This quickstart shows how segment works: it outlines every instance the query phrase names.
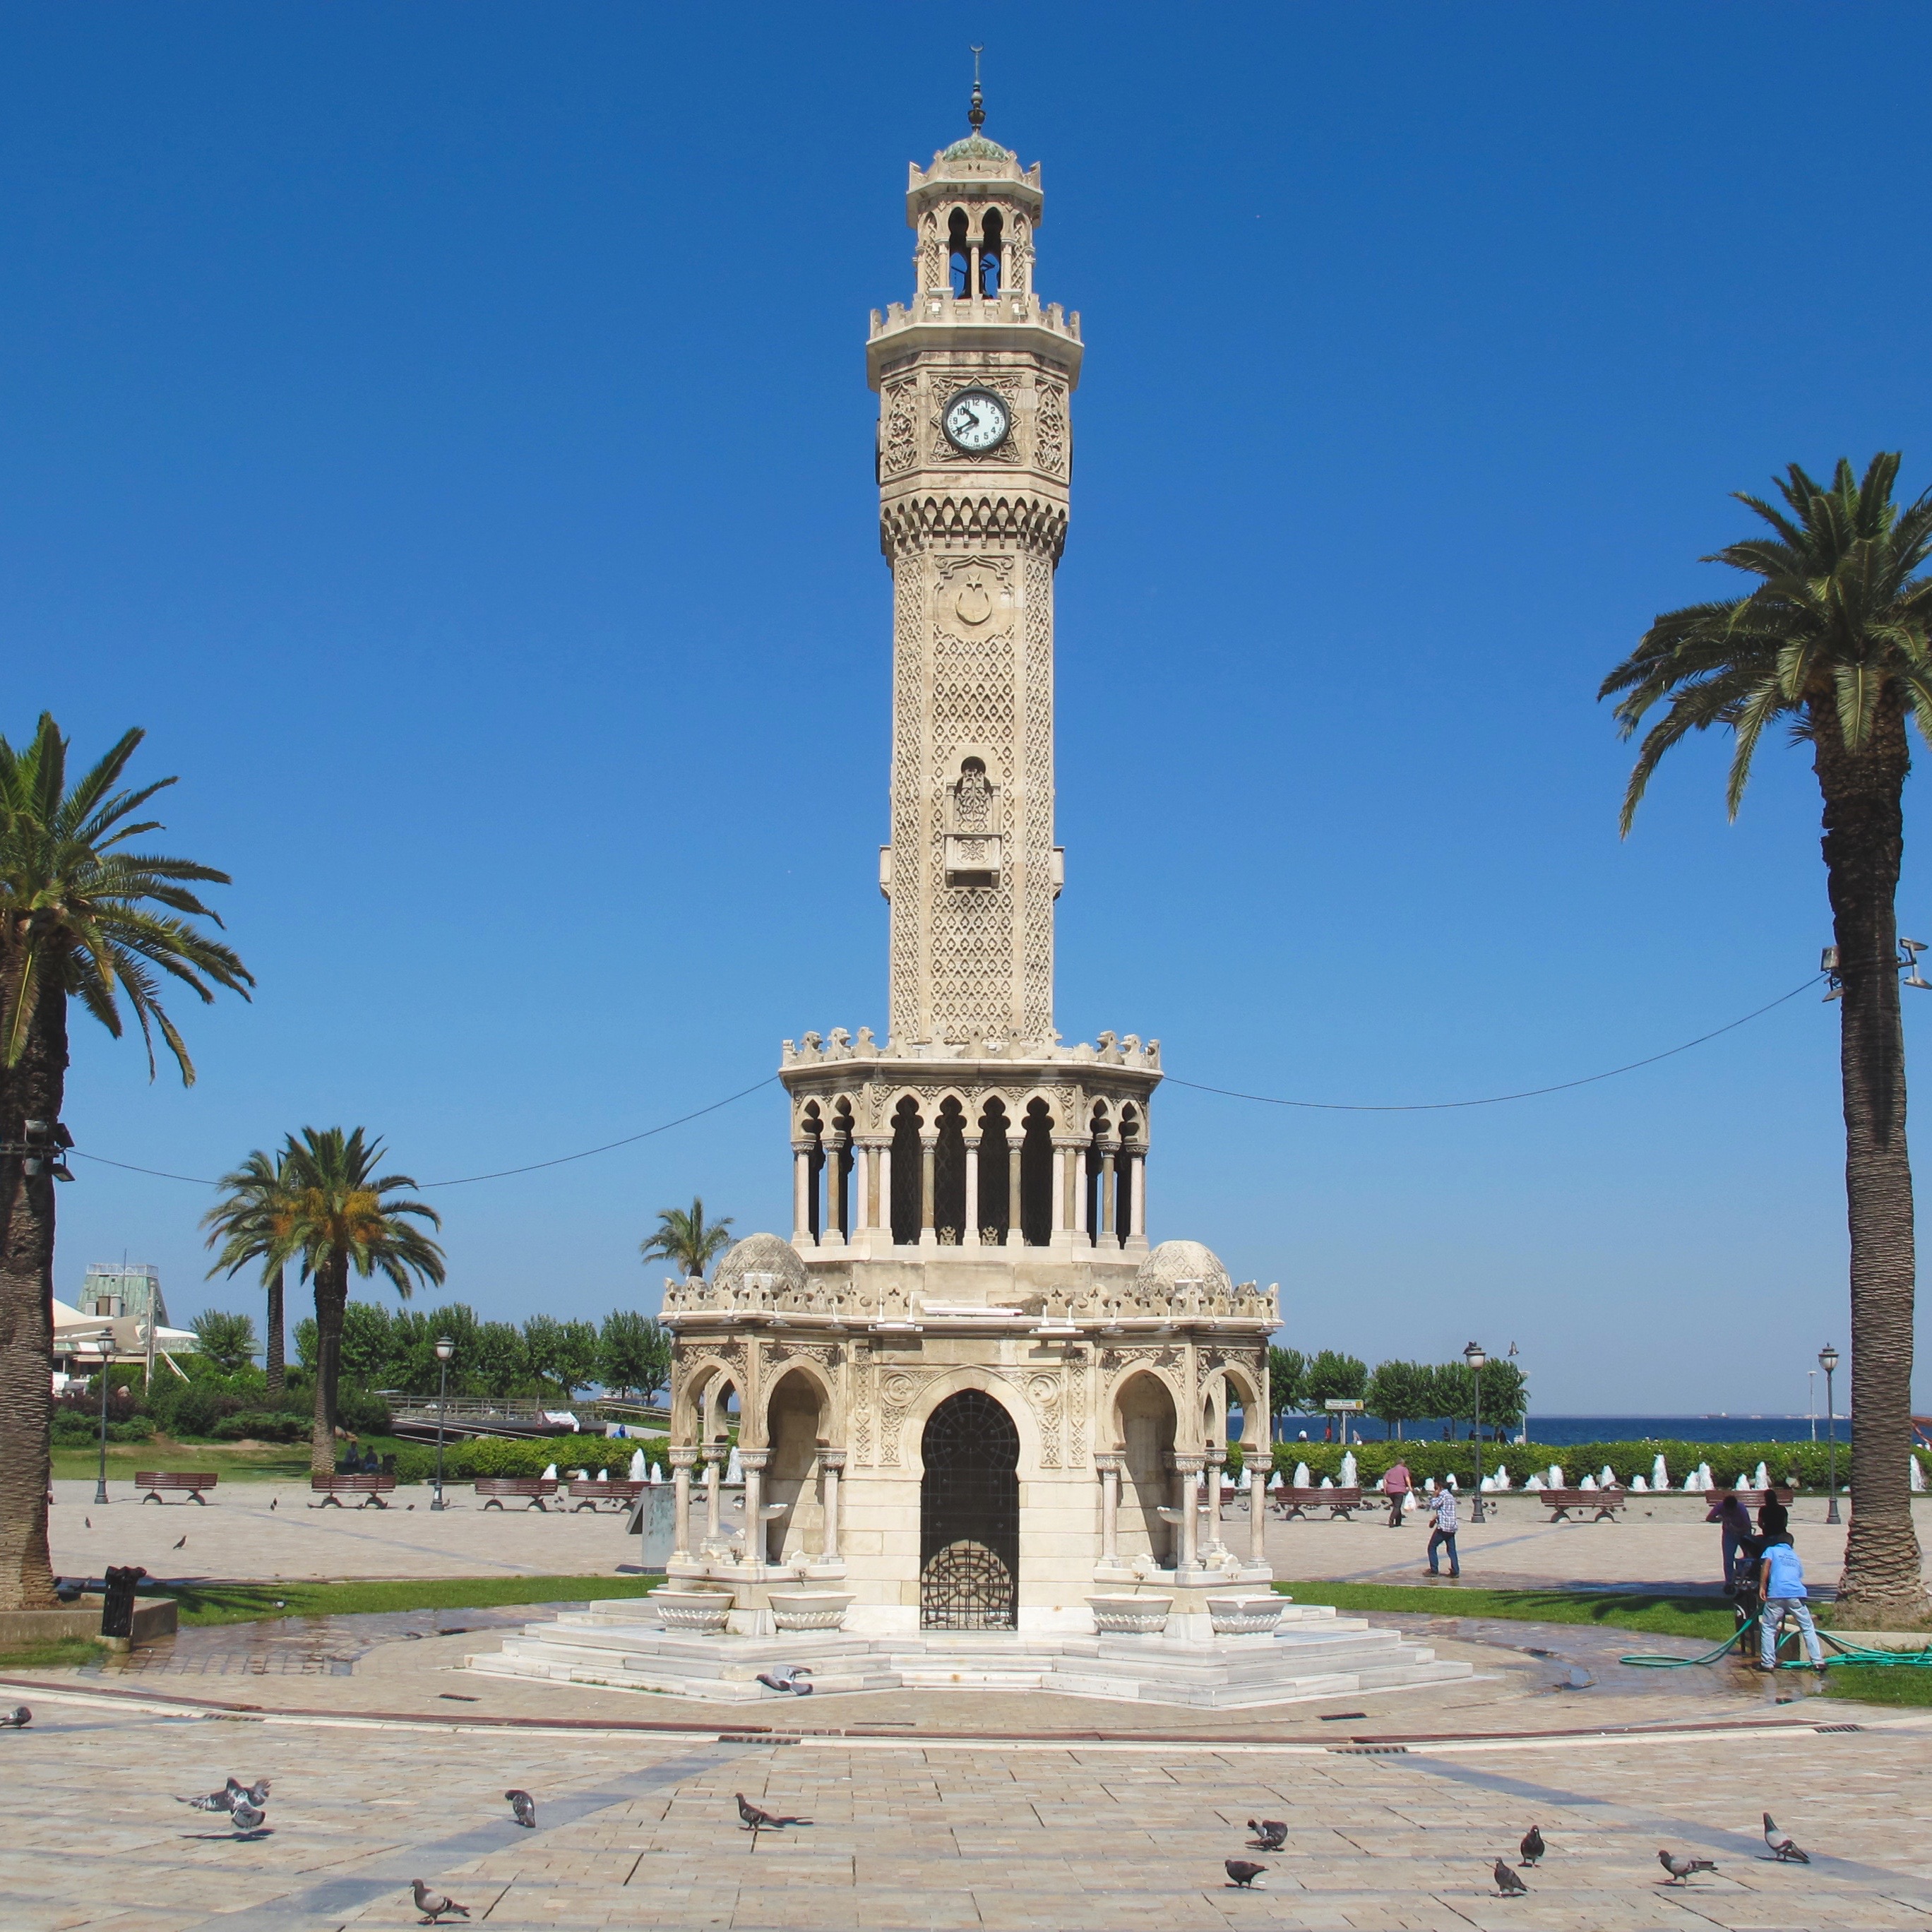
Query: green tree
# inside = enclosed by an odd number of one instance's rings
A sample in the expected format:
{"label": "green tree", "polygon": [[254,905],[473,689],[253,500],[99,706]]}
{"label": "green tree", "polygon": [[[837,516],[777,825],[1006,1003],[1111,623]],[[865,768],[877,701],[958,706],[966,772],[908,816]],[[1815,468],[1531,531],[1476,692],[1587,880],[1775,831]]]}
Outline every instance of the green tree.
{"label": "green tree", "polygon": [[1329,1400],[1354,1400],[1364,1398],[1368,1373],[1366,1364],[1357,1358],[1325,1348],[1310,1360],[1305,1378],[1303,1407],[1317,1411]]}
{"label": "green tree", "polygon": [[567,1397],[596,1378],[598,1367],[598,1337],[595,1324],[580,1320],[561,1321],[546,1315],[532,1317],[524,1325],[524,1341],[530,1372],[562,1390]]}
{"label": "green tree", "polygon": [[1456,1439],[1456,1425],[1472,1421],[1474,1406],[1474,1376],[1466,1362],[1459,1358],[1424,1370],[1428,1378],[1428,1402],[1424,1414],[1451,1423],[1451,1439]]}
{"label": "green tree", "polygon": [[389,1387],[411,1394],[430,1396],[438,1394],[442,1384],[442,1364],[436,1353],[437,1342],[447,1338],[453,1348],[448,1365],[448,1387],[452,1396],[467,1392],[484,1392],[476,1372],[479,1323],[472,1309],[467,1304],[452,1301],[430,1312],[409,1307],[397,1310],[390,1318]]}
{"label": "green tree", "polygon": [[122,1035],[124,1004],[142,1031],[152,1078],[157,1031],[187,1084],[194,1079],[192,1060],[159,995],[165,975],[209,1004],[219,988],[246,994],[253,979],[237,956],[195,923],[220,921],[190,887],[228,883],[227,874],[190,860],[128,851],[128,843],[162,828],[137,814],[172,778],[117,790],[143,733],[132,730],[70,785],[67,744],[51,716],[43,713],[33,738],[19,750],[0,737],[0,1610],[55,1606],[46,1510],[50,1466],[52,1279],[59,1149],[72,1144],[62,1118],[69,1054],[68,1006],[74,1000],[116,1039]]}
{"label": "green tree", "polygon": [[1526,1410],[1528,1381],[1516,1363],[1504,1358],[1490,1358],[1482,1372],[1480,1391],[1480,1420],[1485,1430],[1512,1430],[1522,1422]]}
{"label": "green tree", "polygon": [[620,1395],[640,1396],[646,1401],[668,1383],[671,1353],[670,1333],[653,1318],[634,1310],[616,1310],[607,1316],[600,1334],[599,1372],[604,1387]]}
{"label": "green tree", "polygon": [[196,1316],[190,1324],[201,1356],[223,1373],[232,1375],[250,1366],[258,1345],[252,1319],[247,1313],[208,1310]]}
{"label": "green tree", "polygon": [[1364,1394],[1367,1412],[1382,1420],[1398,1440],[1402,1438],[1404,1425],[1429,1415],[1432,1389],[1430,1372],[1424,1365],[1408,1361],[1392,1360],[1378,1364],[1370,1377]]}
{"label": "green tree", "polygon": [[1277,1420],[1282,1415],[1300,1410],[1304,1402],[1307,1364],[1306,1356],[1298,1349],[1271,1344],[1268,1349],[1268,1384],[1271,1422]]}
{"label": "green tree", "polygon": [[398,1338],[391,1312],[380,1304],[352,1299],[344,1305],[338,1366],[340,1374],[368,1389],[399,1387],[395,1370],[398,1366]]}
{"label": "green tree", "polygon": [[670,1207],[659,1210],[658,1229],[640,1244],[640,1254],[645,1261],[662,1257],[682,1269],[687,1278],[701,1277],[712,1260],[729,1245],[732,1216],[707,1222],[701,1197],[694,1196],[689,1210]]}
{"label": "green tree", "polygon": [[285,1387],[284,1330],[286,1248],[285,1186],[280,1159],[260,1150],[250,1152],[238,1169],[222,1177],[218,1202],[203,1217],[207,1246],[218,1250],[215,1263],[208,1271],[208,1278],[224,1272],[230,1278],[250,1264],[259,1264],[266,1294],[268,1340],[265,1366],[268,1390],[279,1394]]}
{"label": "green tree", "polygon": [[314,1283],[316,1314],[315,1396],[311,1450],[312,1472],[326,1474],[333,1469],[341,1339],[350,1270],[366,1280],[380,1274],[406,1300],[418,1280],[440,1286],[446,1277],[442,1250],[416,1222],[441,1226],[435,1210],[401,1194],[416,1184],[408,1175],[376,1172],[384,1150],[359,1127],[352,1131],[307,1128],[290,1138],[282,1156],[290,1190],[290,1246],[301,1258],[303,1278]]}
{"label": "green tree", "polygon": [[1767,528],[1708,558],[1759,580],[1744,596],[1691,605],[1660,615],[1601,686],[1627,738],[1659,704],[1664,713],[1643,736],[1622,806],[1625,831],[1661,758],[1688,734],[1720,726],[1734,738],[1726,803],[1736,816],[1764,729],[1780,718],[1810,751],[1822,801],[1822,849],[1840,985],[1841,1075],[1850,1256],[1852,1517],[1835,1615],[1846,1626],[1909,1628],[1930,1611],[1907,1489],[1916,1265],[1894,903],[1903,844],[1902,790],[1910,764],[1909,720],[1932,738],[1932,578],[1922,573],[1932,551],[1932,492],[1901,508],[1892,496],[1900,458],[1880,453],[1859,480],[1842,458],[1826,486],[1793,464],[1775,484],[1784,507],[1741,492],[1738,498]]}
{"label": "green tree", "polygon": [[488,1321],[478,1324],[474,1339],[465,1358],[465,1384],[482,1394],[500,1400],[517,1394],[530,1379],[531,1374],[524,1339],[514,1324]]}

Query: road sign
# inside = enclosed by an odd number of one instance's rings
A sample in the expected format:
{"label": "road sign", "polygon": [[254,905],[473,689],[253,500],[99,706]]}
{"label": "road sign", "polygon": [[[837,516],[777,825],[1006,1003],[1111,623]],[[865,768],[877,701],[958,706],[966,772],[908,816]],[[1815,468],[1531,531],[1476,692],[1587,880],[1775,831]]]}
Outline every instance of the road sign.
{"label": "road sign", "polygon": [[1324,1402],[1324,1408],[1330,1412],[1359,1412],[1364,1410],[1364,1404],[1361,1400],[1329,1399]]}

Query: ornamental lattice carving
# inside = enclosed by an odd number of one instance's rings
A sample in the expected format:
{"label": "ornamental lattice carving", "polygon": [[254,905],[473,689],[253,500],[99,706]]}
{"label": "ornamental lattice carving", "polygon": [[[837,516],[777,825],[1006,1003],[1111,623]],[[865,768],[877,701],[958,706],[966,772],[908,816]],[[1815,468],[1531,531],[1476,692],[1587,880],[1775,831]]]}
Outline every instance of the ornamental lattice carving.
{"label": "ornamental lattice carving", "polygon": [[1067,468],[1067,428],[1064,391],[1057,385],[1048,383],[1041,385],[1036,420],[1034,464],[1040,471],[1058,477],[1065,477]]}
{"label": "ornamental lattice carving", "polygon": [[914,467],[917,460],[916,420],[916,382],[908,377],[889,386],[886,392],[885,424],[881,439],[881,470],[886,476],[901,474]]}
{"label": "ornamental lattice carving", "polygon": [[1026,656],[1023,764],[1026,820],[1022,834],[1025,860],[1022,1036],[1042,1040],[1053,1038],[1053,766],[1052,563],[1036,551],[1025,559]]}
{"label": "ornamental lattice carving", "polygon": [[946,286],[945,254],[940,242],[936,214],[928,211],[922,220],[920,234],[919,285],[922,290],[940,290]]}
{"label": "ornamental lattice carving", "polygon": [[1070,1353],[1066,1370],[1067,1390],[1066,1408],[1068,1420],[1068,1466],[1078,1468],[1087,1466],[1086,1432],[1088,1418],[1087,1363],[1082,1354]]}
{"label": "ornamental lattice carving", "polygon": [[[923,671],[922,644],[925,630],[924,564],[921,558],[902,558],[895,572],[895,622],[892,845],[895,861],[912,872],[922,850],[920,782],[923,734]],[[921,897],[916,873],[895,888],[890,904],[890,1032],[896,1038],[915,1038],[919,1031]]]}
{"label": "ornamental lattice carving", "polygon": [[1054,1469],[1062,1467],[1061,1436],[1063,1383],[1059,1376],[1040,1372],[1026,1377],[1023,1390],[1035,1411],[1040,1434],[1040,1466],[1043,1468]]}

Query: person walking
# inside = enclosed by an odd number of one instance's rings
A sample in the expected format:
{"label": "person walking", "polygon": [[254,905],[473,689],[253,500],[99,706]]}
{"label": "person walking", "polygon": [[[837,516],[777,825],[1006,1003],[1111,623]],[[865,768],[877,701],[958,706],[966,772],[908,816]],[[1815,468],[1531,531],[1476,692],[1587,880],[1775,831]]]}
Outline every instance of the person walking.
{"label": "person walking", "polygon": [[1734,1492],[1726,1492],[1707,1513],[1706,1521],[1718,1522],[1720,1526],[1722,1581],[1726,1594],[1732,1594],[1738,1582],[1748,1574],[1754,1539],[1750,1513]]}
{"label": "person walking", "polygon": [[1810,1664],[1822,1678],[1826,1669],[1820,1642],[1809,1610],[1802,1563],[1793,1544],[1786,1540],[1768,1544],[1760,1560],[1760,1659],[1762,1669],[1774,1669],[1776,1636],[1784,1614],[1792,1614],[1804,1636]]}
{"label": "person walking", "polygon": [[1408,1493],[1413,1484],[1411,1473],[1400,1457],[1383,1476],[1382,1486],[1389,1507],[1388,1527],[1400,1528]]}
{"label": "person walking", "polygon": [[1446,1484],[1435,1492],[1428,1507],[1433,1523],[1426,1552],[1429,1575],[1438,1576],[1438,1548],[1446,1546],[1450,1567],[1449,1574],[1452,1579],[1460,1578],[1460,1564],[1456,1539],[1459,1520],[1456,1492]]}

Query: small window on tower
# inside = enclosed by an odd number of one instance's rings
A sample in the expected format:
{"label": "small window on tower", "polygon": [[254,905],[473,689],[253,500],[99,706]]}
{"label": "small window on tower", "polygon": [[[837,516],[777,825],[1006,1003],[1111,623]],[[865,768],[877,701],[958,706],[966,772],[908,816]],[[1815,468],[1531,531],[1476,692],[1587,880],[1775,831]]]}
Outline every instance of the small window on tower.
{"label": "small window on tower", "polygon": [[956,297],[964,298],[970,294],[973,284],[972,247],[968,216],[964,208],[954,208],[949,221],[950,272],[951,290]]}
{"label": "small window on tower", "polygon": [[1003,236],[1003,218],[998,209],[991,209],[985,215],[982,224],[980,257],[980,293],[988,297],[998,295],[1000,290]]}

